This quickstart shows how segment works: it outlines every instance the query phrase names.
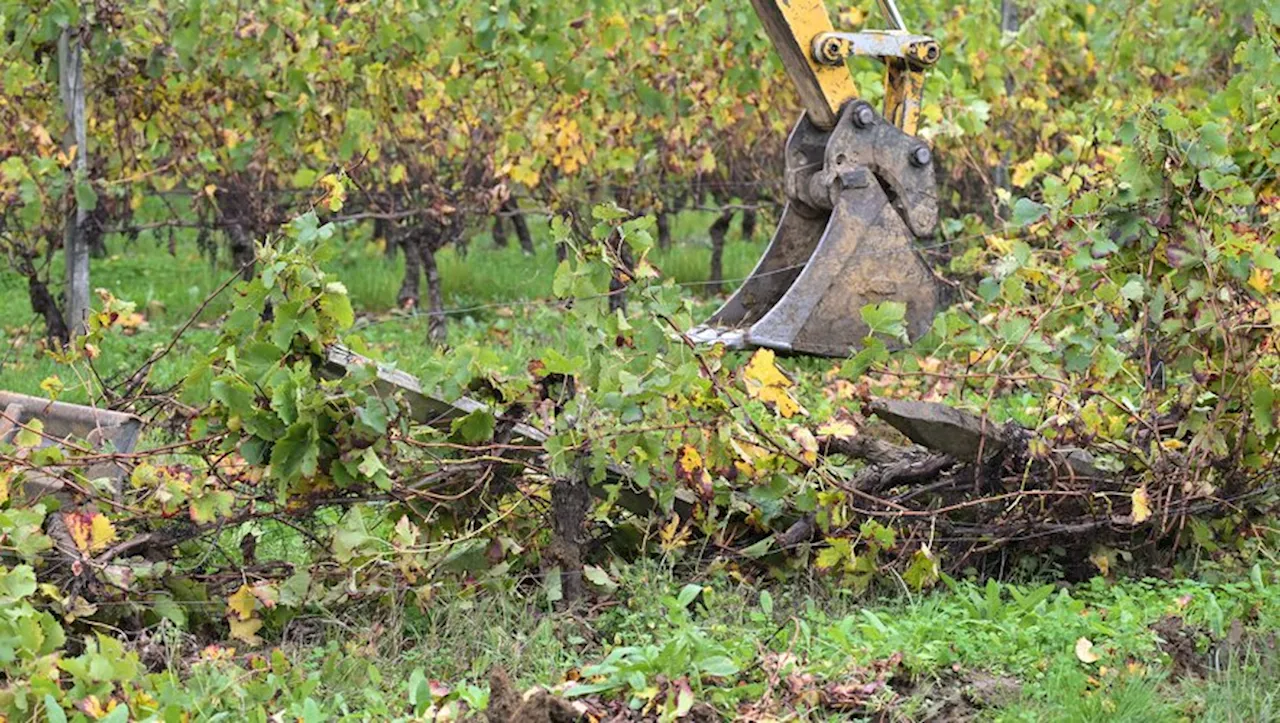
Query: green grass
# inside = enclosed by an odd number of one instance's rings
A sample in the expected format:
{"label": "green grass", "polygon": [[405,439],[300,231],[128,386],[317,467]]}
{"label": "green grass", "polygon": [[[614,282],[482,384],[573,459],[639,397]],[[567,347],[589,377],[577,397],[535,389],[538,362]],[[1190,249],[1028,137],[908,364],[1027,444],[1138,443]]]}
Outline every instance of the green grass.
{"label": "green grass", "polygon": [[[319,686],[306,692],[314,708],[337,718],[345,708],[351,720],[380,720],[404,709],[414,680],[434,680],[454,698],[483,702],[489,668],[502,665],[521,687],[540,685],[566,690],[566,675],[579,670],[583,683],[607,687],[610,699],[642,708],[654,697],[661,703],[672,682],[687,681],[696,697],[730,717],[749,708],[799,720],[919,720],[959,705],[982,721],[1274,721],[1280,677],[1273,634],[1280,619],[1280,584],[1211,584],[1192,581],[1093,581],[1075,587],[962,582],[920,596],[856,597],[823,576],[777,585],[745,581],[728,568],[694,572],[655,560],[612,569],[617,589],[603,592],[576,613],[554,613],[534,580],[517,585],[509,579],[439,589],[425,605],[400,597],[345,619],[325,619],[303,643],[285,646],[286,656]],[[902,662],[886,679],[890,688],[868,697],[855,712],[831,710],[803,692],[873,680],[875,666],[897,654]],[[1153,625],[1171,614],[1197,643],[1196,657],[1205,663],[1203,677],[1178,677]],[[1239,652],[1222,652],[1220,643],[1235,620],[1246,621]],[[975,680],[1005,680],[1005,693],[987,700],[971,693]],[[1074,652],[1080,637],[1090,638],[1100,659],[1083,663]],[[232,695],[218,709],[241,713]],[[254,675],[242,671],[239,685],[250,687]],[[695,600],[687,584],[701,589]]]}
{"label": "green grass", "polygon": [[1211,673],[1205,680],[1188,682],[1176,694],[1185,701],[1205,720],[1238,723],[1280,720],[1280,653],[1276,647],[1274,628],[1269,637],[1258,643],[1248,643],[1225,661],[1217,660]]}

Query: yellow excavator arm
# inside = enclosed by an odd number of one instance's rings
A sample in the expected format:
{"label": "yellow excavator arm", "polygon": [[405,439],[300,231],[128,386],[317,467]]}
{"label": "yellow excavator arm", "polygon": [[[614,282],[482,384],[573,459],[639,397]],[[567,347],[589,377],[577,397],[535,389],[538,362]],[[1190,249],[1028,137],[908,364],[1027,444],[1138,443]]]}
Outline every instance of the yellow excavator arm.
{"label": "yellow excavator arm", "polygon": [[[941,50],[934,39],[907,32],[893,0],[877,0],[890,28],[876,31],[836,32],[822,0],[751,0],[799,95],[805,112],[787,140],[783,180],[788,201],[773,239],[747,280],[706,323],[688,333],[694,341],[733,347],[766,347],[788,352],[841,357],[858,348],[871,332],[861,310],[871,304],[900,303],[908,336],[916,339],[928,330],[939,301],[933,274],[916,251],[914,240],[931,234],[937,222],[936,184],[932,152],[915,134],[920,116],[924,71],[938,60]],[[885,64],[885,96],[882,114],[860,99],[846,60],[857,55],[875,57]]]}
{"label": "yellow excavator arm", "polygon": [[841,105],[857,96],[856,85],[847,67],[819,63],[812,53],[812,40],[821,34],[835,31],[823,0],[792,0],[788,2],[773,0],[752,0],[752,4],[799,94],[802,104],[814,124],[825,129],[834,126]]}
{"label": "yellow excavator arm", "polygon": [[881,11],[889,28],[885,30],[854,32],[836,32],[823,0],[752,0],[752,4],[799,94],[802,103],[814,125],[824,130],[833,127],[842,106],[857,97],[857,88],[845,62],[850,56],[870,56],[880,58],[886,66],[884,116],[908,134],[916,133],[923,90],[923,72],[940,58],[940,47],[932,38],[907,32],[894,0],[879,0]]}

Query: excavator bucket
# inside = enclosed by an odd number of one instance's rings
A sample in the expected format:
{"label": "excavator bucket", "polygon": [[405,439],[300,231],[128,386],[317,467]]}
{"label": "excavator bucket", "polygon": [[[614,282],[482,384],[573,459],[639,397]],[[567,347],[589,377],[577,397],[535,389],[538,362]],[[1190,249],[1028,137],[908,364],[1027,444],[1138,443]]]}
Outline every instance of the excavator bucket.
{"label": "excavator bucket", "polygon": [[[752,0],[807,109],[789,136],[785,153],[785,187],[788,201],[771,243],[746,282],[705,324],[689,332],[693,341],[739,348],[755,346],[822,356],[845,356],[857,348],[870,332],[860,313],[865,305],[897,301],[905,306],[907,333],[913,340],[928,330],[939,301],[933,274],[915,250],[915,239],[931,234],[937,222],[936,184],[931,151],[912,134],[918,115],[923,64],[935,62],[939,51],[933,39],[904,33],[892,0],[885,0],[886,14],[899,29],[869,33],[835,33],[820,0],[793,0],[783,3]],[[844,58],[858,54],[873,54],[886,62],[886,117],[856,97]]]}

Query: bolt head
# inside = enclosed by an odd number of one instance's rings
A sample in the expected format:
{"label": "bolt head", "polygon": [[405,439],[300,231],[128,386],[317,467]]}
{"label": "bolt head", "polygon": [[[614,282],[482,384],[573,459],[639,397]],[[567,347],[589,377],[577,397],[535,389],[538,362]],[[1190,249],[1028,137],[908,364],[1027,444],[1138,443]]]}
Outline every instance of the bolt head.
{"label": "bolt head", "polygon": [[862,105],[853,110],[852,119],[855,125],[860,128],[866,128],[873,124],[875,120],[875,113],[868,105]]}
{"label": "bolt head", "polygon": [[930,164],[932,159],[931,153],[927,146],[921,145],[911,151],[910,160],[912,164],[918,167],[924,167]]}
{"label": "bolt head", "polygon": [[828,38],[822,42],[821,49],[821,54],[826,61],[832,63],[837,63],[842,60],[840,42],[834,38]]}

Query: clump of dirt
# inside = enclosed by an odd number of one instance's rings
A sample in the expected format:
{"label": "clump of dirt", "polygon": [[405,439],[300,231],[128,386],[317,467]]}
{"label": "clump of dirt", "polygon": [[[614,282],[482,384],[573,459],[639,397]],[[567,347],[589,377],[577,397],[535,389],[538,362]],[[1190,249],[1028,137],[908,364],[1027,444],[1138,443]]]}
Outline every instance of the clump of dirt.
{"label": "clump of dirt", "polygon": [[972,704],[981,708],[996,708],[1010,706],[1021,694],[1021,684],[1017,679],[1007,676],[990,674],[979,671],[970,675],[962,691],[964,698]]}
{"label": "clump of dirt", "polygon": [[486,714],[488,723],[574,723],[584,719],[584,715],[565,699],[553,695],[544,689],[535,689],[523,695],[515,691],[505,670],[495,666],[490,672],[490,699]]}
{"label": "clump of dirt", "polygon": [[1022,686],[1016,678],[982,671],[970,671],[953,673],[936,680],[901,685],[903,695],[925,702],[916,719],[924,721],[946,721],[950,723],[966,723],[981,719],[984,712],[1013,705],[1021,694]]}
{"label": "clump of dirt", "polygon": [[1174,681],[1188,676],[1198,678],[1202,677],[1206,671],[1205,657],[1197,648],[1197,639],[1203,635],[1202,631],[1188,625],[1180,616],[1168,615],[1150,627],[1158,635],[1158,645],[1161,651],[1168,655],[1171,661],[1171,676]]}
{"label": "clump of dirt", "polygon": [[[521,693],[515,690],[506,671],[496,665],[490,672],[490,701],[483,720],[477,716],[467,719],[471,723],[485,720],[489,723],[571,723],[590,720],[606,723],[625,723],[654,720],[653,714],[631,709],[625,699],[602,699],[598,696],[588,696],[572,703],[541,688],[535,688]],[[682,720],[692,723],[717,723],[724,719],[710,704],[694,703]],[[677,695],[679,690],[689,693],[687,680],[669,686],[659,679],[658,684],[666,688],[666,695]]]}

